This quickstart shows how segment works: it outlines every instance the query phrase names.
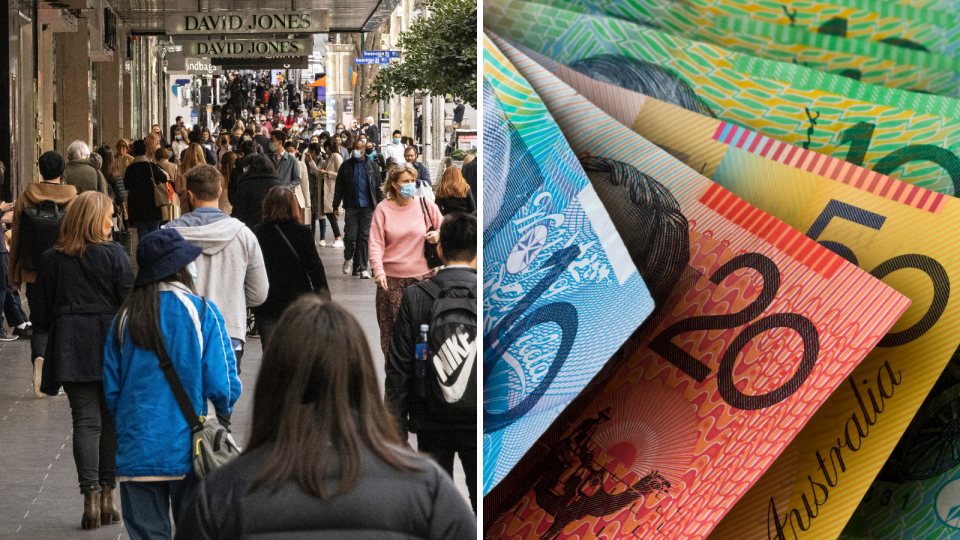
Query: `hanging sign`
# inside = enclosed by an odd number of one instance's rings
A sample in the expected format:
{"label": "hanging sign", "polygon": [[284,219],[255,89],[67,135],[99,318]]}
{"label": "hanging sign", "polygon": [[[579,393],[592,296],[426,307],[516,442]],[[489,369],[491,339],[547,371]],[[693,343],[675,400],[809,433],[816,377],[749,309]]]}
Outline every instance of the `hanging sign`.
{"label": "hanging sign", "polygon": [[355,61],[356,64],[389,64],[390,61],[389,58],[369,57],[363,58],[356,58]]}
{"label": "hanging sign", "polygon": [[300,39],[249,39],[189,41],[183,43],[183,53],[188,56],[196,56],[210,58],[249,57],[307,56],[312,53],[312,37]]}
{"label": "hanging sign", "polygon": [[208,59],[196,58],[186,58],[184,63],[187,73],[193,75],[222,75],[223,71],[222,67],[214,65]]}
{"label": "hanging sign", "polygon": [[400,51],[363,51],[363,57],[368,58],[400,58]]}
{"label": "hanging sign", "polygon": [[298,12],[286,11],[268,12],[261,11],[241,15],[222,13],[183,13],[167,14],[165,21],[165,29],[167,35],[184,34],[204,35],[209,34],[289,33],[320,33],[329,31],[328,9]]}

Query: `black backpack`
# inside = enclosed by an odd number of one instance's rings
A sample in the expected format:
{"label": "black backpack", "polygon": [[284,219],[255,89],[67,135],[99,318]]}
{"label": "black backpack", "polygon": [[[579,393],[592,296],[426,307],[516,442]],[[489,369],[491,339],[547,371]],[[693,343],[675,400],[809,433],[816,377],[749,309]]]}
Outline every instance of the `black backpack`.
{"label": "black backpack", "polygon": [[468,297],[450,297],[446,292],[460,288],[444,290],[431,279],[416,283],[419,287],[430,295],[434,300],[428,334],[429,351],[427,364],[426,407],[429,412],[443,415],[448,417],[466,414],[475,418],[477,390],[476,385],[477,343],[477,300],[475,292],[471,291]]}
{"label": "black backpack", "polygon": [[23,269],[35,272],[39,270],[39,265],[42,254],[46,251],[54,247],[59,237],[61,224],[67,203],[58,204],[51,200],[44,200],[35,207],[24,208],[20,217],[18,233],[18,242],[20,254],[20,264]]}

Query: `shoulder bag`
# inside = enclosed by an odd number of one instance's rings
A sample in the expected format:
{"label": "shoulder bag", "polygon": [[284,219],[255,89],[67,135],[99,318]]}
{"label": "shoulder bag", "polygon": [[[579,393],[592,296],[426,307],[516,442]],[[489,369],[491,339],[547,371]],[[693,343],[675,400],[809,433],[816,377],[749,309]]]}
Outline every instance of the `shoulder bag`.
{"label": "shoulder bag", "polygon": [[153,169],[154,165],[150,162],[146,162],[150,171],[151,179],[153,184],[155,203],[157,207],[163,207],[172,205],[168,190],[166,183],[156,183]]}
{"label": "shoulder bag", "polygon": [[196,415],[188,396],[175,370],[174,366],[161,340],[160,350],[156,352],[160,361],[160,366],[172,390],[181,411],[191,429],[191,453],[195,472],[201,479],[217,469],[235,459],[240,455],[241,450],[236,444],[230,432],[220,424],[216,418],[208,418]]}
{"label": "shoulder bag", "polygon": [[[425,239],[423,251],[429,268],[433,269],[443,265],[442,259],[440,257],[437,248],[438,244],[433,244]],[[421,208],[427,230],[428,233],[436,230],[433,223],[432,218],[427,212],[425,208],[425,202],[424,198],[419,198]],[[429,223],[426,222],[429,218]]]}

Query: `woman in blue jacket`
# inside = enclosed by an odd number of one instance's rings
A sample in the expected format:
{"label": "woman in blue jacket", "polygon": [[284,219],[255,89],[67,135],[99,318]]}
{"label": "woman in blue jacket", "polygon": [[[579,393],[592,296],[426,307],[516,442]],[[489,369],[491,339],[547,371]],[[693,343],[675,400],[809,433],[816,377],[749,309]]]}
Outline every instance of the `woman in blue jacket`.
{"label": "woman in blue jacket", "polygon": [[165,348],[198,416],[207,413],[207,400],[212,401],[221,424],[229,425],[229,416],[241,390],[235,358],[221,313],[213,304],[196,295],[193,284],[193,262],[202,252],[201,248],[191,245],[174,229],[163,229],[143,236],[136,251],[139,271],[132,291],[121,308],[108,335],[104,353],[104,390],[108,408],[115,417],[118,449],[116,458],[118,479],[121,483],[121,504],[128,533],[133,540],[171,538],[170,509],[176,520],[189,501],[196,483],[191,453],[191,430],[161,369],[156,351]]}

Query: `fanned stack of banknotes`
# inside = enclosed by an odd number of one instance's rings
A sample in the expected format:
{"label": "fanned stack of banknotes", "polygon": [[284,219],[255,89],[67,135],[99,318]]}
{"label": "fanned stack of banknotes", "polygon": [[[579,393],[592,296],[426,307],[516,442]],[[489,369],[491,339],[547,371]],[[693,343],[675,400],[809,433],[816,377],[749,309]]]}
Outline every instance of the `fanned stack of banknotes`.
{"label": "fanned stack of banknotes", "polygon": [[483,288],[484,292],[483,530],[485,539],[548,539],[887,540],[960,538],[960,303],[950,296],[960,285],[960,201],[960,3],[952,0],[484,0]]}

